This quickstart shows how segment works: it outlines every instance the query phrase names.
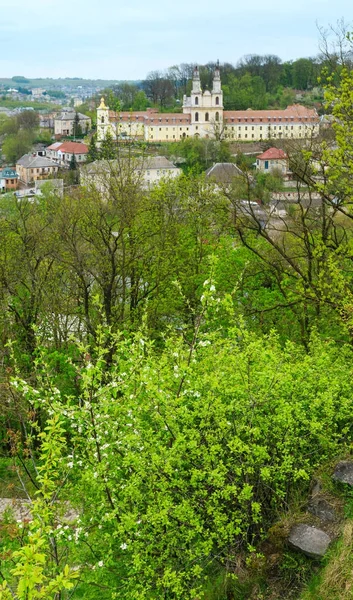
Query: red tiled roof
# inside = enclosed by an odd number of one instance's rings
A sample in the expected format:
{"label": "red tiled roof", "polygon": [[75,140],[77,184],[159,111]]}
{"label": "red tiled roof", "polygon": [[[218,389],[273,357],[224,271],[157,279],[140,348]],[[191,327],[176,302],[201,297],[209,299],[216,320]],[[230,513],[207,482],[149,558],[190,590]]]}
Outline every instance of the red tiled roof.
{"label": "red tiled roof", "polygon": [[88,153],[88,146],[83,143],[77,142],[67,141],[60,144],[56,143],[53,144],[46,149],[53,150],[67,153],[80,154],[84,154]]}
{"label": "red tiled roof", "polygon": [[123,122],[140,123],[153,125],[164,124],[162,125],[171,124],[177,125],[180,124],[189,124],[191,121],[191,115],[182,113],[159,113],[153,110],[147,110],[149,111],[122,112],[118,113],[113,111],[109,111],[109,118],[111,122]]}
{"label": "red tiled roof", "polygon": [[286,153],[281,149],[276,148],[272,147],[274,148],[270,148],[262,154],[256,157],[257,159],[261,160],[282,159],[286,159],[288,158]]}
{"label": "red tiled roof", "polygon": [[269,110],[251,110],[253,109],[234,111],[224,111],[223,116],[226,123],[246,122],[265,123],[271,122],[286,123],[297,121],[304,123],[319,123],[319,118],[316,109],[311,109],[298,104],[289,106],[285,109]]}

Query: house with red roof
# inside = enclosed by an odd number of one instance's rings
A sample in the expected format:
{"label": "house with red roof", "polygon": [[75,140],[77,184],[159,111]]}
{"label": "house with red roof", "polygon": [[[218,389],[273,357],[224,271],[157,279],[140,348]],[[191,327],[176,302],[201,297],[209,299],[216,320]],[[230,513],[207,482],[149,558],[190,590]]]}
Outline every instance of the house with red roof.
{"label": "house with red roof", "polygon": [[68,167],[70,164],[73,154],[78,165],[85,163],[88,152],[88,147],[82,142],[64,141],[66,142],[56,142],[46,148],[46,156],[61,167]]}
{"label": "house with red roof", "polygon": [[257,156],[256,161],[256,169],[261,172],[270,173],[274,171],[279,171],[285,176],[289,173],[289,162],[287,154],[283,150],[279,148],[272,147],[267,150],[263,153]]}

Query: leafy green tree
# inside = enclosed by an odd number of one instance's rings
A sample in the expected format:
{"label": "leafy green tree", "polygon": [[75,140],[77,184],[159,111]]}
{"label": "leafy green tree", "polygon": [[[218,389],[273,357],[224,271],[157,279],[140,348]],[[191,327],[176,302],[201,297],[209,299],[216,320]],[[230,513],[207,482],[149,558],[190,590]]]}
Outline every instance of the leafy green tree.
{"label": "leafy green tree", "polygon": [[29,130],[36,130],[39,126],[39,118],[38,114],[34,111],[28,110],[23,110],[17,117],[17,122],[20,129]]}
{"label": "leafy green tree", "polygon": [[76,137],[82,137],[82,127],[80,123],[80,120],[78,112],[76,110],[73,126],[73,136]]}
{"label": "leafy green tree", "polygon": [[114,139],[109,129],[104,139],[101,143],[100,148],[100,158],[107,160],[111,160],[117,157],[118,150],[117,143]]}
{"label": "leafy green tree", "polygon": [[15,164],[17,160],[24,154],[30,151],[33,143],[34,138],[32,132],[28,131],[20,131],[16,134],[8,135],[5,140],[2,147],[2,151],[5,156],[6,160],[11,164]]}
{"label": "leafy green tree", "polygon": [[92,135],[89,145],[89,150],[87,156],[86,162],[93,162],[98,159],[100,155],[96,142],[96,135]]}

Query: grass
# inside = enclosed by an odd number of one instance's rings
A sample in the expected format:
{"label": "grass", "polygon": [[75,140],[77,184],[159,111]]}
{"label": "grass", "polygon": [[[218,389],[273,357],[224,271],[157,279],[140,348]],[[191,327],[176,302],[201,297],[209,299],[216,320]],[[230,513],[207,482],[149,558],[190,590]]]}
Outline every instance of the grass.
{"label": "grass", "polygon": [[300,600],[351,600],[353,596],[353,555],[352,551],[353,535],[353,520],[349,519],[345,524],[341,538],[332,548],[327,556],[326,565],[319,575],[315,576],[310,582],[306,591],[300,596]]}

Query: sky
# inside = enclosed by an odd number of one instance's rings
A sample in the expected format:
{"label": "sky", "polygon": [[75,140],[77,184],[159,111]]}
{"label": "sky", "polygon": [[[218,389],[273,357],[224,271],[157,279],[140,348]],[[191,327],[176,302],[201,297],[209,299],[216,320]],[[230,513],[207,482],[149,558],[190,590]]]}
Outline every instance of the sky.
{"label": "sky", "polygon": [[319,33],[318,25],[325,28],[343,18],[348,25],[353,21],[352,0],[296,0],[288,3],[283,0],[131,0],[26,0],[0,0],[0,77],[19,75],[30,77],[79,77],[93,79],[133,80],[144,79],[149,72],[185,62],[202,64],[217,60],[235,64],[245,54],[276,54],[284,61],[318,54]]}

